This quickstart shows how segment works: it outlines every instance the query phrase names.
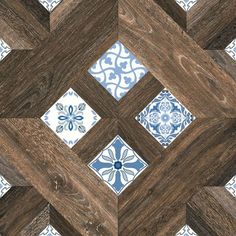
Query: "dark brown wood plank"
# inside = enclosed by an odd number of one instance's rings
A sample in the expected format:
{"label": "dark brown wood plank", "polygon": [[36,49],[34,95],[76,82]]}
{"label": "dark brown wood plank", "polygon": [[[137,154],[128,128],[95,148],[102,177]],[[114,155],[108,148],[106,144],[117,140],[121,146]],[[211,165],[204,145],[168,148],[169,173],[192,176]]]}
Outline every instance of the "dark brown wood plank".
{"label": "dark brown wood plank", "polygon": [[[223,0],[225,1],[217,0],[206,1],[204,0],[198,0],[198,1],[194,8],[191,9],[187,15],[187,31],[190,36],[203,48],[207,49],[214,39],[215,39],[221,35],[221,31],[228,27],[235,18],[236,16],[235,12],[236,12],[236,0]],[[221,47],[217,49],[222,49]]]}
{"label": "dark brown wood plank", "polygon": [[197,117],[236,117],[236,111],[235,104],[236,98],[236,83],[222,70],[215,63],[209,56],[194,43],[192,39],[187,36],[175,22],[156,4],[151,0],[147,0],[144,5],[141,0],[120,0],[119,11],[120,20],[119,23],[119,37],[129,49],[135,53],[138,58],[163,85],[168,89]]}
{"label": "dark brown wood plank", "polygon": [[223,187],[206,187],[197,193],[191,200],[187,205],[187,221],[188,225],[193,228],[196,233],[201,236],[226,236],[224,235],[233,236],[236,234],[236,202],[233,196]]}
{"label": "dark brown wood plank", "polygon": [[138,234],[149,235],[173,235],[179,230],[180,226],[185,224],[185,205],[198,190],[204,186],[209,185],[217,186],[225,184],[232,175],[235,174],[236,162],[235,158],[236,150],[236,141],[235,137],[236,127],[236,123],[235,119],[196,119],[179,138],[178,137],[170,147],[161,153],[161,158],[157,161],[149,164],[149,166],[139,178],[119,197],[119,235],[134,235]]}
{"label": "dark brown wood plank", "polygon": [[0,150],[5,156],[7,155],[12,163],[16,166],[19,172],[24,176],[27,181],[31,183],[54,208],[67,219],[70,224],[81,234],[93,235],[98,232],[105,235],[116,235],[117,229],[117,200],[115,194],[84,164],[80,161],[78,156],[66,146],[63,142],[58,140],[52,132],[38,119],[13,119],[9,120],[3,119],[0,123]]}

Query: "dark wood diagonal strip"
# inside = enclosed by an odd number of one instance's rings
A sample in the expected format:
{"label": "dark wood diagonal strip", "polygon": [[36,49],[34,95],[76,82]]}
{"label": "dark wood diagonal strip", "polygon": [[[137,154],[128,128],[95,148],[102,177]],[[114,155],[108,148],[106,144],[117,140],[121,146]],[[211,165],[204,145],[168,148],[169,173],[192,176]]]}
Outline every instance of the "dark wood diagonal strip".
{"label": "dark wood diagonal strip", "polygon": [[82,236],[82,234],[81,234],[70,225],[59,212],[57,212],[51,205],[50,207],[50,224],[63,236]]}
{"label": "dark wood diagonal strip", "polygon": [[[222,32],[220,32],[229,26],[236,16],[235,12],[236,12],[236,0],[223,0],[225,1],[215,0],[208,1],[202,0],[198,0],[198,1],[194,8],[190,9],[187,15],[187,31],[190,36],[203,48],[208,48],[212,41],[218,37]],[[222,49],[221,47],[217,49]]]}
{"label": "dark wood diagonal strip", "polygon": [[22,175],[17,171],[16,167],[9,162],[8,157],[3,157],[3,153],[1,153],[0,156],[0,174],[13,186],[29,186],[29,185]]}
{"label": "dark wood diagonal strip", "polygon": [[117,200],[115,194],[85,165],[79,159],[79,157],[64,144],[58,140],[52,132],[38,119],[2,119],[0,123],[0,152],[4,154],[3,156],[8,156],[10,161],[15,165],[20,173],[24,176],[27,181],[31,183],[56,210],[65,217],[72,226],[82,235],[96,235],[98,232],[103,235],[116,235],[117,229]]}
{"label": "dark wood diagonal strip", "polygon": [[224,71],[228,73],[231,77],[233,79],[236,81],[236,64],[234,60],[224,51],[220,50],[207,50],[207,52],[214,60],[217,63],[224,69]]}
{"label": "dark wood diagonal strip", "polygon": [[130,91],[119,101],[118,108],[119,117],[125,118],[130,117],[128,118],[133,118],[137,115],[161,92],[164,88],[162,84],[149,73],[147,73]]}
{"label": "dark wood diagonal strip", "polygon": [[118,133],[118,121],[115,119],[102,119],[97,123],[95,127],[84,136],[72,149],[79,157],[85,164],[89,164],[108,143],[112,141],[112,140]]}
{"label": "dark wood diagonal strip", "polygon": [[173,0],[174,1],[158,0],[154,0],[155,2],[161,6],[163,10],[173,18],[184,30],[186,30],[187,22],[187,12],[178,4]]}
{"label": "dark wood diagonal strip", "polygon": [[117,13],[118,3],[114,0],[98,0],[94,1],[90,0],[81,2],[80,8],[75,8],[62,24],[54,31],[50,35],[48,39],[43,41],[41,46],[32,51],[28,56],[16,65],[14,70],[8,70],[5,64],[4,70],[0,69],[0,74],[7,78],[0,83],[0,106],[1,108],[0,117],[39,117],[52,105],[52,101],[54,101],[59,97],[79,78],[83,71],[87,70],[96,56],[101,54],[99,47],[103,49],[105,44],[109,44],[117,38]]}
{"label": "dark wood diagonal strip", "polygon": [[190,226],[194,228],[195,232],[200,236],[232,236],[236,235],[236,202],[233,196],[223,187],[206,187],[195,195],[187,205],[187,222]]}
{"label": "dark wood diagonal strip", "polygon": [[156,235],[160,236],[171,235],[177,232],[180,226],[185,223],[185,205],[191,197],[202,187],[206,185],[224,185],[235,173],[236,165],[236,161],[235,157],[236,153],[236,119],[197,119],[174,142],[169,148],[162,152],[161,161],[150,163],[146,174],[141,174],[119,198],[119,235]]}
{"label": "dark wood diagonal strip", "polygon": [[188,37],[172,19],[155,3],[151,0],[147,0],[144,5],[142,0],[121,0],[119,3],[119,38],[130,50],[134,52],[141,61],[158,80],[166,87],[197,117],[236,117],[236,109],[235,105],[236,97],[236,83],[222,70],[214,62],[204,51],[200,49],[192,39]]}
{"label": "dark wood diagonal strip", "polygon": [[[16,236],[21,235],[21,233],[33,220],[35,218],[42,212],[47,205],[47,203],[37,192],[37,191],[30,187],[13,187],[4,197],[0,199],[0,216],[1,214],[0,223],[0,234],[6,236]],[[34,230],[33,235],[38,232],[39,234],[44,228],[40,228],[41,224],[39,224],[31,230]],[[36,229],[39,228],[39,230]]]}
{"label": "dark wood diagonal strip", "polygon": [[[49,32],[45,28],[25,7],[19,1],[13,0],[2,0],[0,3],[0,17],[2,22],[3,20],[8,27],[4,27],[4,24],[0,26],[1,36],[5,38],[10,40],[9,45],[11,41],[14,48],[14,42],[18,40],[20,41],[21,47],[15,47],[17,48],[26,49],[33,48],[38,45],[39,45],[42,40],[48,36]],[[11,38],[11,34],[3,34],[9,32],[11,29],[18,38]],[[2,27],[7,28],[7,31],[3,31]],[[48,18],[48,16],[45,17]]]}

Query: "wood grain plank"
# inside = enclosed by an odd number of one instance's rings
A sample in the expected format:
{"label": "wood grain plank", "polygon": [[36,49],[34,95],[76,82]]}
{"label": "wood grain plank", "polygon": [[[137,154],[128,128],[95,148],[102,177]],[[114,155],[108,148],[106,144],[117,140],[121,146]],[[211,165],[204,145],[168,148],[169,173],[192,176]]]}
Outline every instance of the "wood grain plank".
{"label": "wood grain plank", "polygon": [[190,226],[194,228],[195,232],[199,235],[210,236],[226,236],[224,235],[233,236],[236,234],[236,202],[234,198],[227,191],[224,187],[206,187],[195,195],[187,205],[187,222]]}
{"label": "wood grain plank", "polygon": [[125,0],[121,0],[119,6],[119,38],[129,49],[135,53],[138,58],[161,83],[168,89],[197,117],[235,117],[236,113],[235,103],[236,99],[236,84],[224,71],[220,69],[210,57],[194,43],[192,39],[187,36],[180,28],[160,7],[151,0],[147,0],[144,5],[142,0],[135,0],[129,1]]}
{"label": "wood grain plank", "polygon": [[119,235],[134,235],[138,234],[143,235],[174,235],[185,222],[185,205],[194,194],[202,187],[208,185],[223,185],[235,173],[236,165],[235,155],[236,153],[236,141],[235,137],[236,131],[236,119],[196,119],[191,125],[169,148],[162,152],[161,161],[150,163],[146,174],[141,175],[119,198]]}
{"label": "wood grain plank", "polygon": [[9,157],[10,161],[15,165],[20,173],[24,176],[27,181],[31,183],[54,208],[64,216],[67,220],[80,234],[93,235],[98,232],[105,235],[116,235],[117,227],[117,199],[113,192],[85,165],[81,161],[79,164],[79,157],[65,145],[62,141],[60,142],[50,130],[38,119],[13,119],[9,120],[3,119],[0,123],[0,151]]}

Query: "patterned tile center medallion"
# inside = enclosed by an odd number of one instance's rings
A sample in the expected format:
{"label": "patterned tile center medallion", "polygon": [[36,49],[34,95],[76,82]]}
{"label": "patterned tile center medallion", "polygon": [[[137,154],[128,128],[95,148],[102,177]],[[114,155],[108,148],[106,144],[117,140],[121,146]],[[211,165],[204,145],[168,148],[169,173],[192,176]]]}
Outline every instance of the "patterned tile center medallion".
{"label": "patterned tile center medallion", "polygon": [[175,235],[178,236],[197,236],[197,234],[187,225],[186,225]]}
{"label": "patterned tile center medallion", "polygon": [[69,147],[73,147],[97,122],[101,118],[97,114],[73,89],[69,89],[41,118]]}
{"label": "patterned tile center medallion", "polygon": [[55,228],[53,226],[49,225],[38,235],[41,236],[61,236],[61,234],[59,234]]}
{"label": "patterned tile center medallion", "polygon": [[2,61],[11,51],[11,49],[9,45],[2,39],[0,39],[0,61]]}
{"label": "patterned tile center medallion", "polygon": [[104,180],[107,185],[118,195],[133,182],[136,177],[147,167],[147,163],[143,161],[143,160],[120,136],[116,136],[96,157],[89,165],[89,166],[100,178]]}
{"label": "patterned tile center medallion", "polygon": [[183,132],[183,131],[195,118],[168,90],[164,89],[136,118],[139,122],[151,135],[155,137],[160,144],[165,148],[173,142],[177,136]]}
{"label": "patterned tile center medallion", "polygon": [[236,199],[236,174],[225,186],[225,187]]}
{"label": "patterned tile center medallion", "polygon": [[1,175],[0,176],[0,198],[2,197],[10,190],[11,186],[5,178]]}
{"label": "patterned tile center medallion", "polygon": [[186,11],[188,11],[196,4],[198,0],[174,0]]}
{"label": "patterned tile center medallion", "polygon": [[147,70],[136,58],[127,48],[125,48],[123,44],[118,41],[89,69],[89,73],[118,101],[147,73]]}
{"label": "patterned tile center medallion", "polygon": [[236,39],[234,39],[226,48],[225,50],[232,59],[236,61]]}
{"label": "patterned tile center medallion", "polygon": [[54,10],[61,2],[63,0],[39,0],[40,3],[50,12]]}

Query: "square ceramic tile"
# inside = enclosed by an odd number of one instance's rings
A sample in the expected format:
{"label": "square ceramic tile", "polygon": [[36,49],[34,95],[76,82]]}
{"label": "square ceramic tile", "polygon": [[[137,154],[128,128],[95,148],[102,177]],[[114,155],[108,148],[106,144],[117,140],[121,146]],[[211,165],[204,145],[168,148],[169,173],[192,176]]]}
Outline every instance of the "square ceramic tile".
{"label": "square ceramic tile", "polygon": [[11,51],[11,49],[9,45],[2,39],[0,39],[0,61],[2,61]]}
{"label": "square ceramic tile", "polygon": [[136,118],[141,125],[165,148],[169,145],[175,140],[177,136],[181,134],[186,128],[195,118],[168,90],[164,89],[152,102],[148,104],[148,105]]}
{"label": "square ceramic tile", "polygon": [[77,94],[74,90],[70,88],[42,117],[41,118],[46,124],[49,127],[70,147],[72,147],[93,127],[97,123],[100,118],[98,114]]}
{"label": "square ceramic tile", "polygon": [[116,136],[95,158],[89,165],[89,166],[108,186],[118,195],[132,183],[135,179],[148,165],[120,136]]}
{"label": "square ceramic tile", "polygon": [[197,236],[197,234],[187,225],[186,225],[175,235],[178,236]]}
{"label": "square ceramic tile", "polygon": [[236,174],[225,186],[226,189],[235,197],[236,197]]}
{"label": "square ceramic tile", "polygon": [[174,0],[186,11],[188,11],[196,4],[198,0]]}
{"label": "square ceramic tile", "polygon": [[0,198],[2,197],[10,190],[11,186],[5,178],[1,175],[0,176]]}
{"label": "square ceramic tile", "polygon": [[50,12],[54,10],[61,2],[63,0],[39,0],[40,3]]}
{"label": "square ceramic tile", "polygon": [[89,69],[89,73],[118,101],[139,81],[140,81],[147,72],[147,70],[128,49],[124,47],[124,45],[118,41]]}
{"label": "square ceramic tile", "polygon": [[232,59],[236,61],[236,39],[234,39],[226,48],[225,50]]}
{"label": "square ceramic tile", "polygon": [[53,226],[49,225],[38,235],[41,236],[61,236],[61,234],[59,234],[55,228]]}

